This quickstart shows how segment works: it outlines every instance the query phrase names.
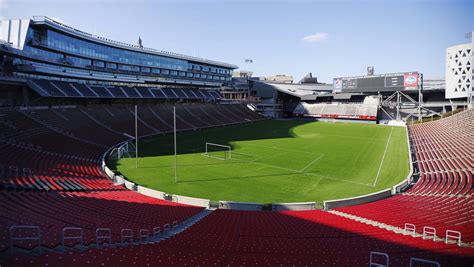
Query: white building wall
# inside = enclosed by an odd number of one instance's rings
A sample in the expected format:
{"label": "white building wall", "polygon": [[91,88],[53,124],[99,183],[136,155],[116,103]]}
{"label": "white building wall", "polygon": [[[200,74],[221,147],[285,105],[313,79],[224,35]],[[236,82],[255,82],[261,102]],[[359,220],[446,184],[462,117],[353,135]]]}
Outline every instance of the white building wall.
{"label": "white building wall", "polygon": [[26,35],[29,27],[30,19],[5,19],[0,21],[0,41],[8,43],[13,47],[22,50],[25,43]]}
{"label": "white building wall", "polygon": [[463,98],[472,95],[473,75],[474,72],[473,67],[473,44],[471,43],[459,45],[446,48],[446,87],[445,94],[447,99],[458,98]]}

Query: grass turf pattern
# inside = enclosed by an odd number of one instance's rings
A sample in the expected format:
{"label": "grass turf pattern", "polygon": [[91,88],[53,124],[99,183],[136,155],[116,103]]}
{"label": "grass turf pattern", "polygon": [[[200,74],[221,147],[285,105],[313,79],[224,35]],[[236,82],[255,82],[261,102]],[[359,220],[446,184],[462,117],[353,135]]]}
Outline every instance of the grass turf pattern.
{"label": "grass turf pattern", "polygon": [[[378,191],[395,185],[407,176],[409,169],[407,144],[405,128],[353,123],[330,123],[295,120],[271,120],[247,124],[208,129],[199,131],[178,133],[178,184],[174,179],[173,135],[159,136],[139,141],[139,167],[135,169],[135,159],[128,158],[109,161],[109,167],[118,171],[137,184],[168,193],[217,200],[225,200],[265,203],[318,201],[357,196]],[[231,159],[224,160],[220,157],[208,157],[204,155],[206,142],[232,146]]]}

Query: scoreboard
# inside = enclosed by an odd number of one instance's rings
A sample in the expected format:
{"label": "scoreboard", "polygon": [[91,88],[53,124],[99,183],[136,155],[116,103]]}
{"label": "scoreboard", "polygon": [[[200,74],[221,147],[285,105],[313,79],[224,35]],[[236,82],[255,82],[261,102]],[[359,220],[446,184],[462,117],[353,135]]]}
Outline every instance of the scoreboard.
{"label": "scoreboard", "polygon": [[349,92],[367,92],[390,91],[417,90],[421,84],[422,75],[417,72],[407,72],[405,73],[400,73],[366,76],[348,77],[334,78],[333,84],[335,90],[339,90]]}

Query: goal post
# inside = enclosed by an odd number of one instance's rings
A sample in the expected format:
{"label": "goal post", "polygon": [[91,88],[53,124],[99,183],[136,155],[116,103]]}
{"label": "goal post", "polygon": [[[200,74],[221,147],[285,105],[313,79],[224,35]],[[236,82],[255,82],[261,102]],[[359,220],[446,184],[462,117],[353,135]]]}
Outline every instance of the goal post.
{"label": "goal post", "polygon": [[223,160],[227,160],[231,159],[231,146],[213,143],[206,142],[205,150],[205,154],[204,155],[208,157]]}

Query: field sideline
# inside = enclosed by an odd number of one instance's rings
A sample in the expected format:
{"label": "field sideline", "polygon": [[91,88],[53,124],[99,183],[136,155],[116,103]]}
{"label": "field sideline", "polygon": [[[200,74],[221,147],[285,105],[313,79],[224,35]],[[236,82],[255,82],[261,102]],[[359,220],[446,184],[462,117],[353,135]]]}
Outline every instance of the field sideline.
{"label": "field sideline", "polygon": [[[318,201],[355,196],[378,191],[393,186],[405,178],[409,170],[406,132],[404,128],[364,124],[342,123],[329,123],[293,120],[276,120],[209,129],[193,132],[178,133],[178,184],[174,180],[173,135],[159,136],[139,142],[139,168],[135,169],[135,159],[110,160],[107,166],[120,172],[130,180],[144,186],[168,193],[218,200],[227,200],[266,203],[287,202]],[[210,142],[232,146],[232,160],[223,160],[210,158],[203,155],[206,142]]]}

